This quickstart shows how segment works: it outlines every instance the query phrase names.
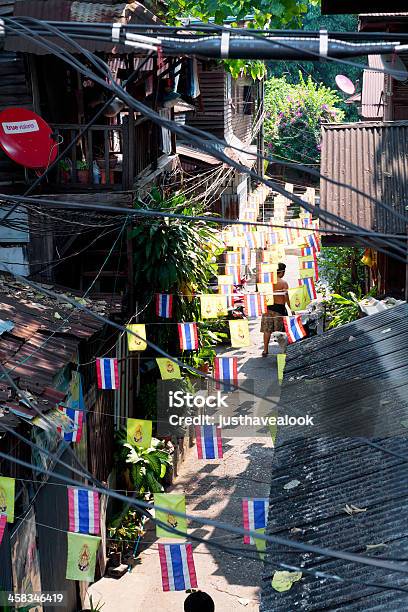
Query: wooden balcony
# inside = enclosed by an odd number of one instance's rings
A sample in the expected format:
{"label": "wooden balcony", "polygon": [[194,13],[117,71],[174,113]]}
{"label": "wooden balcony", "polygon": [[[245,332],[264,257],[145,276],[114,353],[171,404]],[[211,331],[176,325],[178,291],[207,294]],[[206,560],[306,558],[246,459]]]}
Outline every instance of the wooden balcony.
{"label": "wooden balcony", "polygon": [[[81,192],[107,190],[114,190],[123,191],[130,190],[140,174],[149,170],[154,170],[157,160],[160,155],[158,133],[157,128],[149,121],[142,119],[135,121],[127,115],[122,124],[114,125],[93,125],[82,135],[60,163],[56,172],[52,173],[49,185],[50,189],[77,191]],[[53,124],[54,133],[64,140],[59,146],[60,151],[83,131],[85,125],[75,124]]]}

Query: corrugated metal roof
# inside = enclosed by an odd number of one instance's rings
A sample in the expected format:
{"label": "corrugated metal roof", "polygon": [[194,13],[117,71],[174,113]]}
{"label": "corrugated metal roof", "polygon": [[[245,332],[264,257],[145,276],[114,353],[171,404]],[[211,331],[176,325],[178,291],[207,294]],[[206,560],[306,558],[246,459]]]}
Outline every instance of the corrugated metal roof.
{"label": "corrugated metal roof", "polygon": [[[127,3],[123,2],[112,4],[105,2],[90,1],[86,2],[66,0],[14,0],[14,16],[20,17],[24,16],[51,21],[77,21],[89,23],[103,22],[108,23],[158,23],[156,16],[139,2],[135,1]],[[5,46],[7,50],[26,52],[40,55],[49,53],[33,41],[27,40],[21,37],[7,38]],[[127,49],[122,45],[113,46],[109,43],[77,39],[85,49],[93,51],[102,51],[111,52],[115,50],[125,53]],[[48,38],[53,42],[72,51],[72,47],[66,45],[59,39]]]}
{"label": "corrugated metal roof", "polygon": [[[5,274],[0,274],[0,314],[1,324],[0,329],[5,328],[0,338],[0,361],[18,383],[21,389],[28,391],[36,396],[38,403],[38,408],[45,411],[50,409],[55,401],[61,400],[61,394],[53,388],[55,377],[73,358],[81,341],[90,338],[105,325],[89,314],[75,309],[50,298],[15,280]],[[103,300],[86,299],[86,304],[89,309],[104,315],[119,309],[119,300],[114,303]],[[7,401],[9,384],[4,380],[0,380],[0,405],[9,409],[12,413],[7,417],[13,421],[11,404]],[[56,292],[74,297],[75,293],[68,289],[63,290],[54,288]],[[12,320],[12,328],[5,325]],[[67,317],[71,317],[66,324],[62,325]]]}
{"label": "corrugated metal roof", "polygon": [[[363,70],[362,104],[361,113],[364,118],[381,120],[384,115],[384,97],[385,77],[384,73],[371,70]],[[379,55],[368,56],[369,67],[373,68],[382,69],[383,65]]]}
{"label": "corrugated metal roof", "polygon": [[[396,210],[405,214],[408,203],[408,121],[386,122],[369,121],[350,124],[328,124],[322,126],[322,146],[321,169],[322,174],[342,183],[355,187],[366,194],[392,206]],[[393,233],[406,233],[406,228],[404,222],[364,197],[352,192],[346,188],[321,180],[321,194],[320,207],[364,228]]]}
{"label": "corrugated metal roof", "polygon": [[[408,506],[406,502],[406,462],[367,445],[361,437],[352,437],[348,430],[354,415],[371,425],[374,411],[377,419],[372,438],[383,447],[408,456],[408,440],[406,435],[385,437],[387,423],[404,430],[400,422],[408,417],[408,305],[404,304],[294,345],[289,346],[280,406],[288,414],[315,414],[315,421],[342,427],[343,433],[333,434],[328,427],[326,435],[307,432],[290,435],[280,427],[275,453],[271,490],[268,532],[314,545],[376,557],[405,558],[408,533]],[[288,592],[278,593],[272,589],[270,577],[275,568],[266,565],[263,580],[261,612],[271,612],[339,610],[355,611],[406,610],[408,606],[408,593],[400,593],[379,588],[314,578],[305,574]],[[407,576],[353,563],[305,553],[281,554],[272,545],[268,550],[269,559],[342,576],[357,581],[408,586]],[[346,503],[365,510],[351,516],[345,511]],[[283,486],[292,480],[298,480],[301,484],[288,491]],[[375,412],[376,397],[385,402]],[[375,549],[366,548],[379,543],[386,545]],[[355,384],[360,393],[353,393]]]}

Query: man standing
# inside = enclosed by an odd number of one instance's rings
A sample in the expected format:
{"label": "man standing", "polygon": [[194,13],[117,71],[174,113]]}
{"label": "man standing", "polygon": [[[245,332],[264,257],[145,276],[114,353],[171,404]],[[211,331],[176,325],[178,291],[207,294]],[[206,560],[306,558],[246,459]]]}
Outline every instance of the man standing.
{"label": "man standing", "polygon": [[262,315],[261,326],[260,330],[264,335],[264,349],[262,353],[262,357],[266,357],[268,354],[269,343],[272,332],[278,331],[281,332],[284,330],[283,317],[288,316],[286,309],[286,305],[290,316],[292,313],[290,306],[287,281],[282,280],[285,274],[286,266],[284,263],[279,263],[277,271],[277,283],[273,285],[274,295],[274,305],[267,305],[267,312]]}

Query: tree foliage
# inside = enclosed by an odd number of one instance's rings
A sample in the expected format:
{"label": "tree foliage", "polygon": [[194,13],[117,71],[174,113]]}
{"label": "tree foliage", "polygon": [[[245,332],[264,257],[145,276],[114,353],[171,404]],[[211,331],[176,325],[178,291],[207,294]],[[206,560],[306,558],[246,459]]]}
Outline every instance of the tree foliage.
{"label": "tree foliage", "polygon": [[284,77],[279,78],[273,77],[267,80],[265,87],[265,103],[266,117],[264,125],[265,129],[265,142],[269,153],[277,158],[308,164],[317,164],[320,158],[321,123],[339,123],[345,115],[338,107],[339,98],[336,92],[323,85],[316,84],[309,76],[306,80],[300,72],[296,84],[291,83]]}
{"label": "tree foliage", "polygon": [[345,297],[350,291],[356,293],[360,296],[364,289],[365,279],[365,267],[361,260],[365,249],[358,247],[323,247],[321,251],[321,255],[319,259],[319,268],[321,277],[328,286],[330,291]]}
{"label": "tree foliage", "polygon": [[[303,16],[307,11],[309,5],[318,5],[321,0],[168,0],[166,14],[164,18],[167,23],[180,23],[181,17],[192,17],[205,23],[211,21],[220,26],[232,17],[237,20],[229,24],[233,27],[242,27],[245,17],[252,16],[251,20],[246,23],[247,28],[271,29],[282,28],[297,28],[301,26]],[[240,74],[252,76],[254,79],[263,77],[266,73],[264,61],[230,60],[225,63],[235,79]]]}

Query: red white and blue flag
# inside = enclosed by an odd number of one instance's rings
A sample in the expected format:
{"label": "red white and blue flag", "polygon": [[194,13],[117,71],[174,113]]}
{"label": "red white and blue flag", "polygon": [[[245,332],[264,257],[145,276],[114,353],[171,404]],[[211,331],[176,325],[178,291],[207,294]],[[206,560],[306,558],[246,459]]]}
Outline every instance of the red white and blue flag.
{"label": "red white and blue flag", "polygon": [[198,349],[198,335],[197,324],[194,322],[190,323],[178,323],[178,329],[180,345],[181,350],[194,350]]}
{"label": "red white and blue flag", "polygon": [[[242,500],[243,522],[244,529],[249,530],[253,530],[265,528],[267,523],[269,503],[269,498],[245,498]],[[244,535],[244,544],[254,544],[254,539],[250,535]]]}
{"label": "red white and blue flag", "polygon": [[315,286],[313,278],[309,277],[310,278],[299,279],[299,286],[304,285],[306,286],[310,299],[313,300],[317,298],[317,295]]}
{"label": "red white and blue flag", "polygon": [[168,294],[156,294],[156,315],[163,318],[171,318],[172,314],[173,296]]}
{"label": "red white and blue flag", "polygon": [[255,232],[245,232],[245,239],[248,246],[248,248],[253,249],[257,248]]}
{"label": "red white and blue flag", "polygon": [[316,251],[314,248],[310,247],[303,247],[305,248],[301,248],[301,256],[305,257],[306,256],[316,256]]}
{"label": "red white and blue flag", "polygon": [[63,413],[69,422],[68,431],[64,428],[64,432],[59,426],[58,430],[65,441],[79,443],[81,440],[83,428],[83,419],[84,411],[58,406],[59,411]]}
{"label": "red white and blue flag", "polygon": [[318,266],[317,257],[315,257],[313,261],[304,261],[300,263],[300,269],[313,269],[314,271],[314,275],[316,282],[319,278],[319,270]]}
{"label": "red white and blue flag", "polygon": [[295,316],[287,317],[283,317],[284,326],[287,336],[289,344],[297,341],[307,336],[306,330],[303,327],[300,314]]}
{"label": "red white and blue flag", "polygon": [[316,251],[320,251],[320,243],[318,238],[316,234],[314,233],[305,236],[305,242]]}
{"label": "red white and blue flag", "polygon": [[235,265],[239,264],[240,253],[236,251],[230,251],[226,253],[226,262],[229,264],[235,264]]}
{"label": "red white and blue flag", "polygon": [[221,428],[215,425],[204,425],[202,426],[195,426],[195,430],[196,440],[198,459],[219,459],[223,457],[223,453],[221,433]]}
{"label": "red white and blue flag", "polygon": [[239,266],[234,264],[226,264],[225,269],[225,274],[228,275],[232,275],[233,279],[233,284],[238,285],[240,282],[240,277]]}
{"label": "red white and blue flag", "polygon": [[274,281],[274,276],[272,272],[262,272],[262,270],[259,274],[259,278],[260,278],[259,282],[262,283],[273,283]]}
{"label": "red white and blue flag", "polygon": [[100,531],[99,492],[78,488],[68,487],[68,505],[69,527],[70,532],[99,535]]}
{"label": "red white and blue flag", "polygon": [[1,513],[3,514],[0,514],[0,544],[1,544],[4,533],[5,528],[7,520],[7,516],[5,513]]}
{"label": "red white and blue flag", "polygon": [[116,358],[97,358],[96,361],[97,381],[99,389],[119,389],[119,384],[118,361]]}
{"label": "red white and blue flag", "polygon": [[250,262],[250,249],[248,248],[241,248],[240,252],[241,254],[241,263],[242,265],[249,264]]}
{"label": "red white and blue flag", "polygon": [[244,305],[246,314],[248,318],[253,318],[258,317],[266,312],[266,299],[264,295],[257,293],[251,294],[244,294]]}
{"label": "red white and blue flag", "polygon": [[197,580],[193,556],[193,552],[191,543],[181,543],[167,544],[159,543],[158,546],[162,577],[162,581],[163,591],[185,591],[193,588],[197,588]]}
{"label": "red white and blue flag", "polygon": [[229,385],[222,385],[221,381],[227,381],[236,384],[238,383],[238,357],[215,357],[214,362],[214,375],[217,381],[216,388],[219,389],[222,387],[226,387]]}

